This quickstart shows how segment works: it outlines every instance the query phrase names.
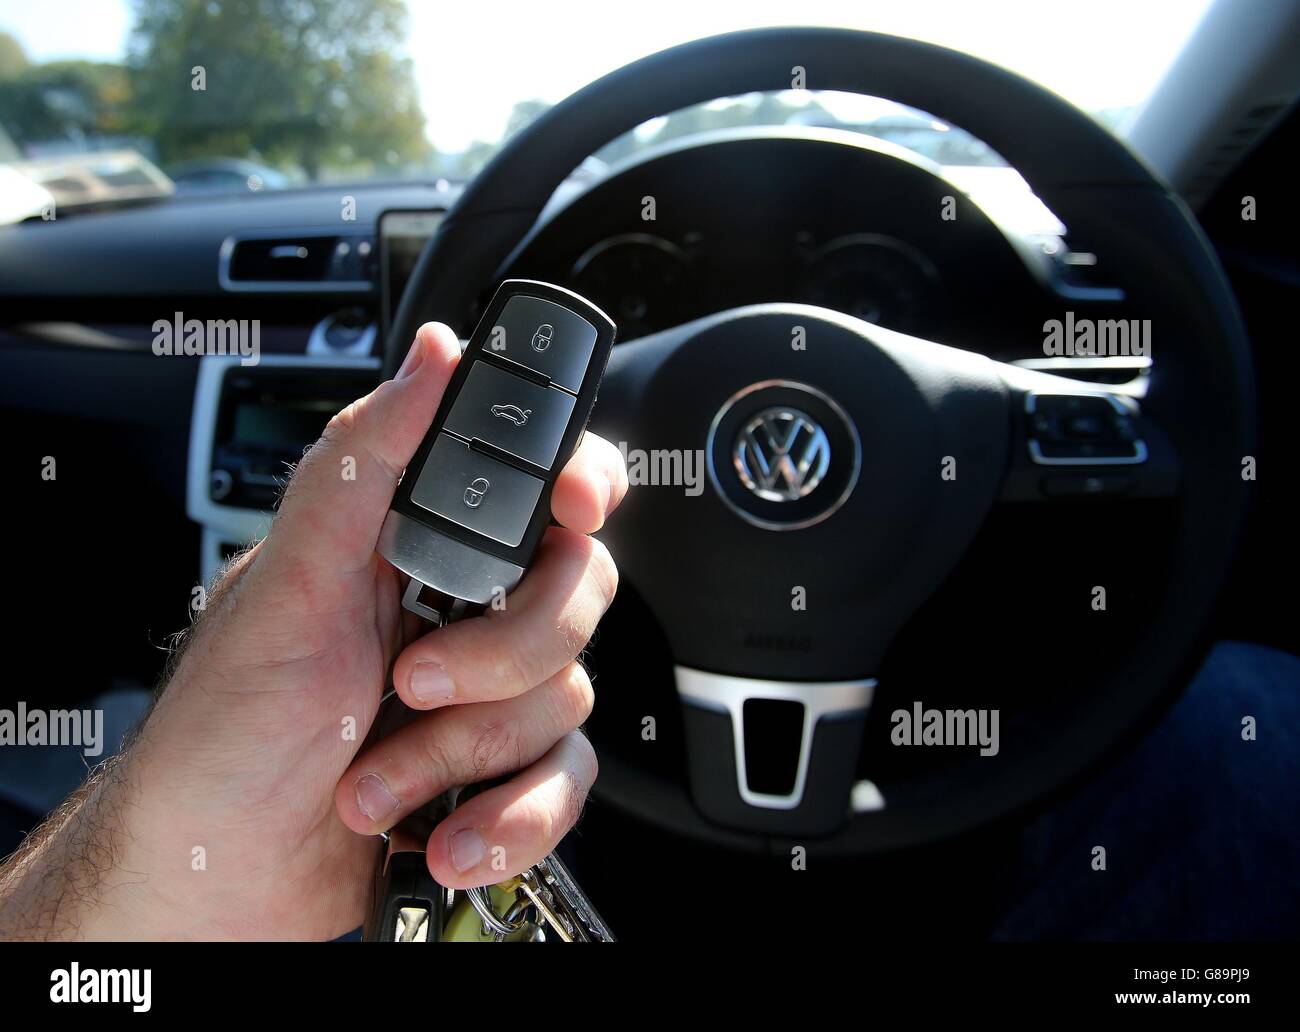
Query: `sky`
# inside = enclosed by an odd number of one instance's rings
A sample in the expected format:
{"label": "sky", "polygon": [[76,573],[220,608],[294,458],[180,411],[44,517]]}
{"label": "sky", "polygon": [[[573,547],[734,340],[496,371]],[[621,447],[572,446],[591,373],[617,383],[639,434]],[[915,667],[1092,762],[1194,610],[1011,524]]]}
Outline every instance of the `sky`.
{"label": "sky", "polygon": [[[580,2],[515,0],[408,0],[410,27],[407,54],[412,58],[430,139],[440,151],[457,152],[475,139],[498,140],[515,101],[534,98],[555,102],[595,78],[641,56],[687,40],[740,28],[784,24],[833,25],[894,33],[962,49],[1027,75],[1087,110],[1140,103],[1150,93],[1212,0],[797,0],[677,0]],[[0,29],[15,35],[33,59],[76,58],[121,60],[132,20],[128,0],[0,0]]]}

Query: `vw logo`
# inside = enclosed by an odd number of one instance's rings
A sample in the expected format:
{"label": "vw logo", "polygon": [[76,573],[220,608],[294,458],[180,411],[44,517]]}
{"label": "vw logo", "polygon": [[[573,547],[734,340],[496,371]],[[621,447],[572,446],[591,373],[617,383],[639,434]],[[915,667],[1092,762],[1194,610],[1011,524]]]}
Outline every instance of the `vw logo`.
{"label": "vw logo", "polygon": [[844,409],[817,387],[795,381],[772,379],[751,384],[730,397],[717,412],[709,426],[705,452],[709,478],[721,501],[743,520],[768,531],[794,531],[813,526],[835,513],[853,493],[861,466],[861,444],[856,428]]}
{"label": "vw logo", "polygon": [[758,412],[740,430],[733,446],[733,459],[738,476],[745,487],[762,499],[775,502],[791,502],[806,497],[821,483],[830,465],[831,451],[826,433],[812,417],[797,409],[789,407],[771,407]]}

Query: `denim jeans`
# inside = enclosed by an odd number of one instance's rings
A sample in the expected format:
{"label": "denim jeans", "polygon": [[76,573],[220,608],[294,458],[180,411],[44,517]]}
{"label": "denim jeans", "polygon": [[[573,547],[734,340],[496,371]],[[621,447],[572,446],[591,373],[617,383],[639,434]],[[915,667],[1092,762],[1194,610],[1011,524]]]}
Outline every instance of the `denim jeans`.
{"label": "denim jeans", "polygon": [[[1021,834],[1014,895],[992,934],[999,940],[1169,939],[1174,940],[1293,940],[1300,936],[1300,658],[1276,650],[1239,642],[1218,642],[1182,697],[1138,748],[1068,801],[1037,819]],[[1254,717],[1255,740],[1243,740],[1243,718]],[[1093,849],[1104,847],[1106,870],[1094,870]]]}

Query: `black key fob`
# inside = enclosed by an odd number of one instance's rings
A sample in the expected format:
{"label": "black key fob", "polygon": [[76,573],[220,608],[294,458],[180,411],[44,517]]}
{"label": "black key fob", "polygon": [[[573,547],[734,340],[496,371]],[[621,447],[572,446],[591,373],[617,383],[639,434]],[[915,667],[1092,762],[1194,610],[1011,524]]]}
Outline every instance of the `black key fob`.
{"label": "black key fob", "polygon": [[378,550],[387,560],[412,578],[403,605],[427,618],[441,620],[450,601],[488,606],[515,587],[528,567],[551,517],[550,499],[555,480],[577,446],[588,423],[615,336],[614,322],[591,303],[562,287],[526,280],[509,280],[499,287],[468,343],[424,439],[400,482],[381,532]]}

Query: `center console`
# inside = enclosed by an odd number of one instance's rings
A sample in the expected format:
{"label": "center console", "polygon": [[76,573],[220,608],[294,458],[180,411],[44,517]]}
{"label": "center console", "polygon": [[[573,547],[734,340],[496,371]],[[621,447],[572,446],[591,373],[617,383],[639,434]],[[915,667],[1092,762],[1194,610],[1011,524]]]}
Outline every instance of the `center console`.
{"label": "center console", "polygon": [[264,354],[258,366],[241,366],[237,356],[203,356],[197,380],[188,458],[187,512],[202,528],[201,572],[206,585],[230,555],[266,534],[274,507],[292,469],[335,413],[374,388],[380,378],[378,357],[335,357]]}
{"label": "center console", "polygon": [[[201,573],[206,585],[232,554],[263,536],[269,528],[275,506],[292,469],[335,413],[374,388],[380,379],[380,347],[418,257],[443,217],[442,210],[394,209],[379,214],[375,236],[380,260],[356,266],[378,272],[378,281],[365,299],[352,288],[372,285],[346,283],[356,303],[321,320],[308,337],[302,354],[262,354],[257,365],[240,365],[240,356],[202,356],[197,379],[188,457],[187,512],[202,528]],[[245,239],[235,237],[223,259],[234,273]],[[276,283],[237,279],[239,290],[274,291]],[[369,255],[370,239],[364,232],[355,248],[349,243],[346,254]],[[286,282],[279,285],[289,293],[303,285]],[[336,242],[333,255],[346,251]]]}

